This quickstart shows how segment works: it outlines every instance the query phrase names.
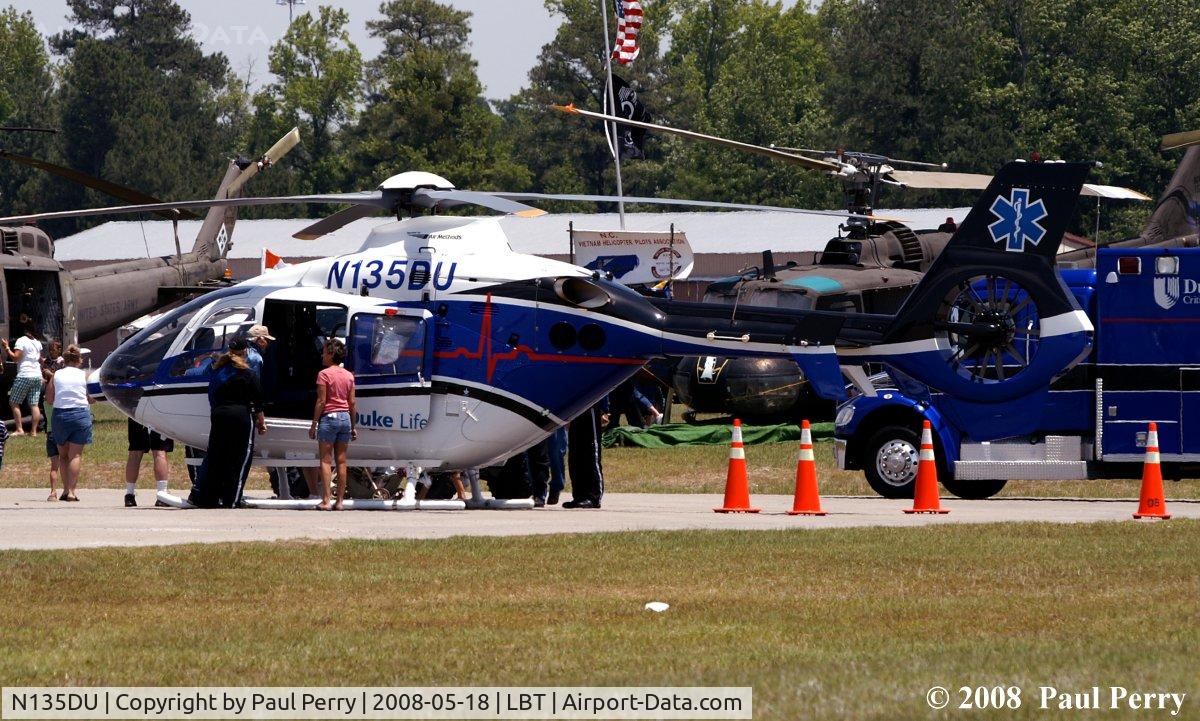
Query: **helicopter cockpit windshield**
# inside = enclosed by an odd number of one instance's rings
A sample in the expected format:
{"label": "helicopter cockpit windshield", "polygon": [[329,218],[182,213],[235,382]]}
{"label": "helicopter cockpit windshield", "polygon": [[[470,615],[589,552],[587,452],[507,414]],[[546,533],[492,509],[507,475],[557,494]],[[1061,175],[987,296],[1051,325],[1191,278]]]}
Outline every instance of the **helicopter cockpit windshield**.
{"label": "helicopter cockpit windshield", "polygon": [[161,363],[176,339],[196,314],[216,301],[249,292],[249,288],[232,287],[215,291],[192,300],[167,313],[131,337],[107,358],[100,369],[100,385],[107,399],[127,414],[133,415],[144,391],[144,385],[155,377]]}

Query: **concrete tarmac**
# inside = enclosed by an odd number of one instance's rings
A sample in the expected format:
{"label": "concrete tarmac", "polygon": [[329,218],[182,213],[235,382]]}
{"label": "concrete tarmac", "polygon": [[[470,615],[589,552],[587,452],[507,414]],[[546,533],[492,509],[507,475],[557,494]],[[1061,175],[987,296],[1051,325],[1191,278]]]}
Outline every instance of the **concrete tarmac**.
{"label": "concrete tarmac", "polygon": [[[559,507],[531,510],[493,511],[346,511],[338,513],[272,510],[188,510],[155,508],[153,491],[138,491],[138,508],[124,509],[122,490],[80,490],[80,503],[47,502],[45,489],[0,489],[0,549],[48,549],[310,539],[432,539],[456,536],[505,536],[647,530],[724,529],[759,530],[839,528],[873,526],[918,526],[953,523],[1043,522],[1070,523],[1118,521],[1130,522],[1137,501],[995,499],[976,502],[944,497],[942,504],[949,515],[909,515],[901,512],[912,502],[862,497],[827,497],[822,504],[829,515],[822,517],[787,516],[793,500],[789,496],[755,496],[752,502],[763,510],[757,514],[717,514],[711,510],[723,500],[717,495],[659,494],[607,494],[602,510],[567,510]],[[1168,508],[1175,518],[1200,518],[1200,502],[1168,502]]]}

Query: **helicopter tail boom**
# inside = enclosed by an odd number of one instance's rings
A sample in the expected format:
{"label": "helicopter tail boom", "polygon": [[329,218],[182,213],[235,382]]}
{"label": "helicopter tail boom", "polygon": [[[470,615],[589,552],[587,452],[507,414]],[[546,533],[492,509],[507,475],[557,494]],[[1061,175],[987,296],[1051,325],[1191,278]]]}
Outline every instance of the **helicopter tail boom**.
{"label": "helicopter tail boom", "polygon": [[1092,325],[1058,275],[1054,263],[1058,247],[1072,215],[1089,166],[1085,164],[1013,162],[1001,168],[941,254],[895,316],[721,306],[654,301],[663,314],[664,355],[792,355],[819,395],[836,400],[844,394],[840,366],[874,362],[887,364],[933,388],[974,403],[1000,403],[1029,395],[1043,388],[1083,358],[1091,347]]}

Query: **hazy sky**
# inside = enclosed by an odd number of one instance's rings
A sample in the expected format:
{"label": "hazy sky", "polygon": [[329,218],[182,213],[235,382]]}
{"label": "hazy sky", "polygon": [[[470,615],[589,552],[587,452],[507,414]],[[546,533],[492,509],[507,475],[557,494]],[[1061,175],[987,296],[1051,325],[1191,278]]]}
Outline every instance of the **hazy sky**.
{"label": "hazy sky", "polygon": [[[508,97],[521,87],[542,46],[553,38],[558,22],[546,11],[542,0],[449,0],[450,5],[472,13],[472,51],[479,63],[479,74],[489,98]],[[240,75],[245,75],[249,68],[256,85],[266,81],[268,48],[285,32],[288,21],[288,7],[277,5],[276,0],[177,0],[191,13],[194,33],[208,52],[224,52]],[[306,12],[318,5],[338,5],[349,11],[351,36],[366,58],[375,57],[383,44],[367,35],[365,22],[378,16],[379,0],[342,0],[338,2],[310,0],[309,4],[295,7],[297,13]],[[0,0],[0,6],[11,5],[22,11],[31,11],[44,34],[54,34],[66,26],[67,0]],[[783,0],[788,7],[797,0]]]}

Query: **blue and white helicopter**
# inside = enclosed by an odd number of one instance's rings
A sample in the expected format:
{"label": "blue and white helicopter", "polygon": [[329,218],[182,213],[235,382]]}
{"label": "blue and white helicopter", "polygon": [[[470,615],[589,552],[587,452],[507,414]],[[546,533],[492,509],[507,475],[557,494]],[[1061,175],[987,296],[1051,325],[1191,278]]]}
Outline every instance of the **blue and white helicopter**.
{"label": "blue and white helicopter", "polygon": [[[410,478],[424,470],[470,469],[494,463],[536,443],[604,397],[651,359],[665,355],[771,356],[794,359],[820,395],[834,400],[845,396],[845,376],[864,383],[863,364],[881,362],[952,397],[1013,413],[1089,352],[1092,326],[1054,270],[1053,260],[1089,167],[1086,163],[1012,163],[1001,168],[934,265],[895,316],[714,305],[645,297],[603,275],[574,265],[514,252],[496,218],[410,214],[469,204],[528,217],[542,213],[522,200],[611,200],[603,196],[463,191],[434,174],[411,172],[391,177],[373,192],[275,198],[225,198],[0,218],[0,223],[91,215],[268,204],[339,203],[350,207],[315,223],[296,237],[316,238],[360,217],[387,211],[402,219],[373,228],[358,252],[283,268],[202,296],[166,313],[124,342],[99,369],[99,383],[107,400],[136,421],[193,447],[206,448],[208,437],[208,364],[233,335],[261,322],[278,338],[265,355],[263,375],[268,431],[256,444],[259,464],[292,465],[315,454],[308,433],[322,342],[333,335],[347,340],[347,367],[357,377],[360,438],[349,447],[351,465],[408,464]],[[653,198],[626,199],[632,202],[762,208]]]}

